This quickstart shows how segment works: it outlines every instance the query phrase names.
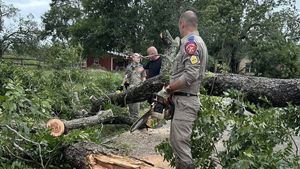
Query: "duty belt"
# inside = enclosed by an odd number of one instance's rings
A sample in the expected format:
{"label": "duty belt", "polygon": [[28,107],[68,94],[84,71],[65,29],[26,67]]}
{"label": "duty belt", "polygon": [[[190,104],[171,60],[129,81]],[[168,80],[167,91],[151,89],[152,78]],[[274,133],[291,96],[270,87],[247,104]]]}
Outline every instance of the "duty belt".
{"label": "duty belt", "polygon": [[197,96],[197,94],[193,94],[182,92],[174,92],[173,95],[176,96]]}

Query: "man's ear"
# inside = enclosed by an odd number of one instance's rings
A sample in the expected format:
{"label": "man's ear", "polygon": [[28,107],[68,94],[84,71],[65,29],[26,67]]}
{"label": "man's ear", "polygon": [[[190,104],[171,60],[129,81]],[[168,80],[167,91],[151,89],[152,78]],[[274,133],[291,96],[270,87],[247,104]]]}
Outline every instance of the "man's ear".
{"label": "man's ear", "polygon": [[183,30],[185,28],[185,24],[182,22],[181,26],[181,30]]}

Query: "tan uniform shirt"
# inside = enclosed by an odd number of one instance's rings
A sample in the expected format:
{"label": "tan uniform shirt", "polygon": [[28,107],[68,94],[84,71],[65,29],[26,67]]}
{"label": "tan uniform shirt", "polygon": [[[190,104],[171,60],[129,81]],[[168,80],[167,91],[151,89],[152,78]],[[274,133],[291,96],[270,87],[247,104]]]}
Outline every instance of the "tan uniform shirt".
{"label": "tan uniform shirt", "polygon": [[[170,82],[180,79],[186,83],[185,87],[176,92],[181,92],[193,94],[198,94],[200,86],[200,82],[204,74],[207,58],[207,49],[205,44],[197,31],[182,38],[181,41],[180,49],[177,55],[173,64],[173,68]],[[172,98],[175,108],[173,119],[171,122],[170,139],[173,151],[176,157],[176,167],[181,168],[180,165],[184,168],[189,168],[188,166],[193,164],[193,157],[192,159],[190,140],[192,132],[194,122],[197,118],[198,113],[200,108],[200,104],[198,96],[180,96],[175,94]]]}
{"label": "tan uniform shirt", "polygon": [[173,64],[171,77],[170,82],[172,82],[178,79],[185,81],[187,85],[185,88],[178,90],[178,91],[192,94],[196,94],[199,92],[201,79],[203,78],[205,70],[208,55],[207,48],[204,42],[200,36],[198,31],[196,31],[182,38],[181,41],[180,49],[177,55]]}

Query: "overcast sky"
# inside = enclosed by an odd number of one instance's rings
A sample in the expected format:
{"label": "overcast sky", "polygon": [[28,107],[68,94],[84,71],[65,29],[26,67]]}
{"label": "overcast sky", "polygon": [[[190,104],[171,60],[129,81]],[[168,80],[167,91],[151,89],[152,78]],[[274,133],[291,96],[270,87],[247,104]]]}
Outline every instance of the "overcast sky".
{"label": "overcast sky", "polygon": [[[50,0],[4,0],[5,4],[12,4],[20,10],[21,15],[25,16],[31,13],[33,14],[36,20],[40,22],[41,21],[40,19],[41,15],[48,11],[50,7],[49,4],[52,1]],[[300,13],[300,0],[296,0],[296,4],[297,8],[299,11]]]}
{"label": "overcast sky", "polygon": [[5,4],[13,4],[13,6],[19,9],[22,16],[26,16],[31,13],[32,14],[33,14],[36,20],[41,21],[40,18],[44,13],[50,9],[49,3],[50,5],[51,0],[4,0]]}

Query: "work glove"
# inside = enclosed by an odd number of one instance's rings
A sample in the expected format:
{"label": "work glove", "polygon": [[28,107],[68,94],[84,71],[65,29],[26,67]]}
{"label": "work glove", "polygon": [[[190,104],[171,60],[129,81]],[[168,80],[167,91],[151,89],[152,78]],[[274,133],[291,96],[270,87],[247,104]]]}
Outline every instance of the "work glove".
{"label": "work glove", "polygon": [[168,93],[166,87],[163,87],[163,89],[157,93],[158,94],[156,95],[161,97],[165,100],[167,100],[170,95],[169,92]]}

